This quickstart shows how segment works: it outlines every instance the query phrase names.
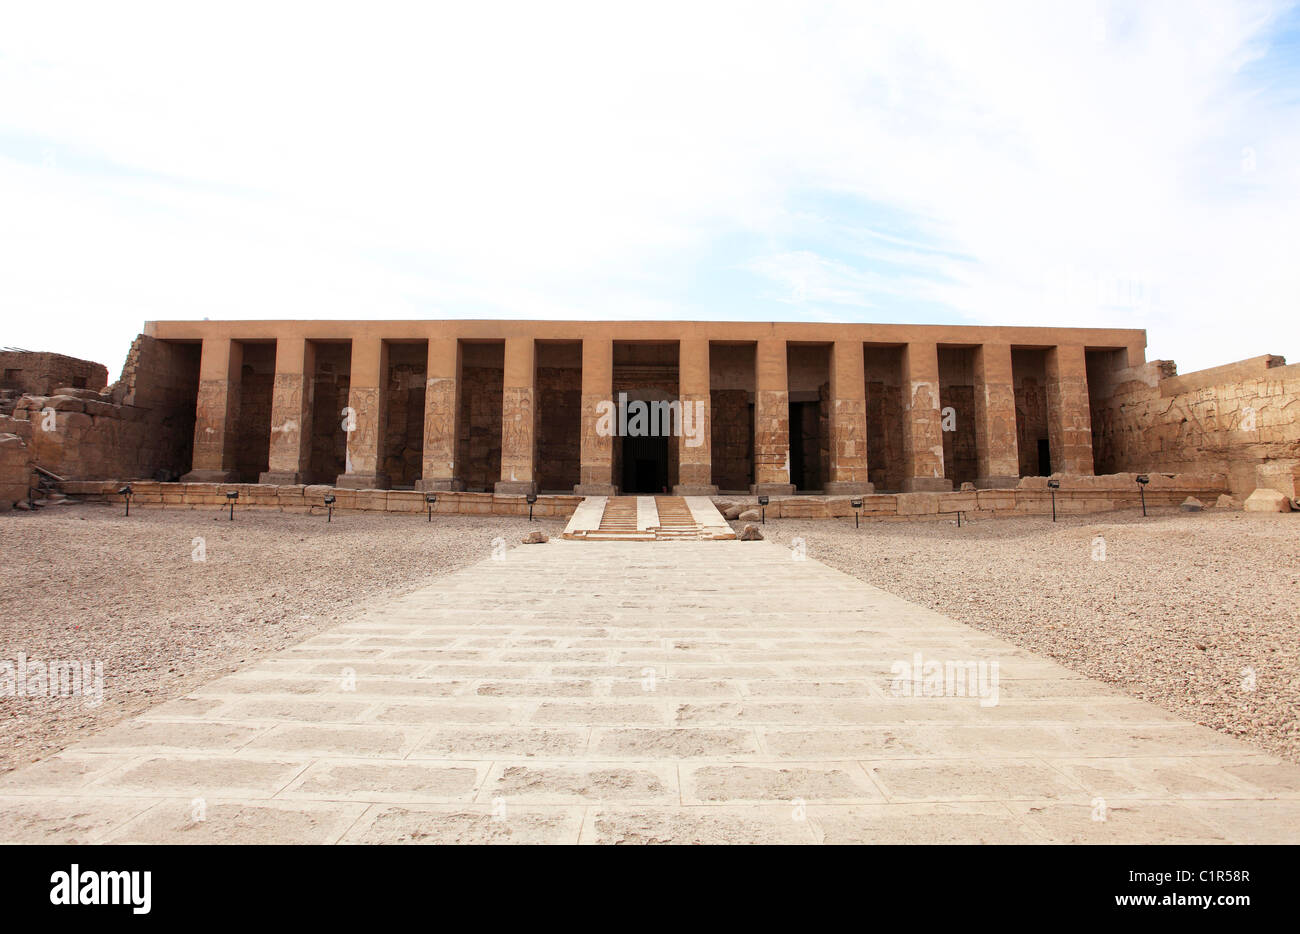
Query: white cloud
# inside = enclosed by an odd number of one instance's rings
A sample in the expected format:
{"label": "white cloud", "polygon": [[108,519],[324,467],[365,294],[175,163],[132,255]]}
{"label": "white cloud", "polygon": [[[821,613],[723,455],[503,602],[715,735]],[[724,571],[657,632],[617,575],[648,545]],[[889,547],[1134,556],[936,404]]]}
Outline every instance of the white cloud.
{"label": "white cloud", "polygon": [[1300,148],[1293,69],[1260,69],[1281,10],[1271,5],[1081,4],[824,6],[697,3],[409,7],[372,10],[222,6],[220,16],[177,8],[18,8],[0,35],[0,297],[7,317],[3,342],[97,357],[115,369],[143,319],[193,317],[715,317],[708,298],[723,283],[756,318],[914,320],[919,307],[976,323],[1117,324],[1149,327],[1150,355],[1177,358],[1183,371],[1265,352],[1300,354],[1293,303],[1300,281],[1295,228]]}

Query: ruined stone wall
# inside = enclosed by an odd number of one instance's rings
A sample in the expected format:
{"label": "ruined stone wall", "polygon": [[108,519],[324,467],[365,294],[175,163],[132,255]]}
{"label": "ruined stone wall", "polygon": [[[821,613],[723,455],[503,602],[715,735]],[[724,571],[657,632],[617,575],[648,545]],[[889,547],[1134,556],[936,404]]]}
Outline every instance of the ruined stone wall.
{"label": "ruined stone wall", "polygon": [[108,370],[101,364],[55,353],[20,351],[0,351],[0,390],[8,390],[18,394],[50,395],[59,387],[70,387],[98,391],[107,388]]}
{"label": "ruined stone wall", "polygon": [[28,491],[34,480],[34,452],[30,442],[34,426],[28,421],[0,415],[0,512],[11,510],[16,503],[28,500]]}
{"label": "ruined stone wall", "polygon": [[134,341],[120,380],[114,386],[97,390],[60,386],[53,395],[22,395],[13,408],[13,417],[31,423],[30,452],[35,464],[66,479],[133,479],[159,477],[172,480],[189,470],[198,382],[198,355],[190,345],[170,345],[142,335]]}
{"label": "ruined stone wall", "polygon": [[1225,472],[1234,495],[1247,494],[1257,486],[1257,466],[1274,464],[1283,469],[1300,461],[1300,364],[1286,365],[1283,357],[1267,355],[1177,377],[1171,361],[1154,361],[1135,367],[1104,368],[1099,360],[1089,370],[1094,448],[1098,473],[1165,471]]}

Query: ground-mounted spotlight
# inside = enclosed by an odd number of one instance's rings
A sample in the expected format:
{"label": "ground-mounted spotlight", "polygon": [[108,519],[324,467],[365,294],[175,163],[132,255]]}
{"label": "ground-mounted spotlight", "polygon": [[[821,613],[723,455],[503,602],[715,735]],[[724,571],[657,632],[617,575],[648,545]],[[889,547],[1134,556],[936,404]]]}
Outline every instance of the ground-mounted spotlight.
{"label": "ground-mounted spotlight", "polygon": [[526,496],[526,501],[529,506],[529,522],[533,522],[533,507],[537,500],[537,493],[528,493]]}
{"label": "ground-mounted spotlight", "polygon": [[326,494],[323,501],[327,508],[327,523],[332,522],[332,510],[336,501],[336,496],[333,494]]}
{"label": "ground-mounted spotlight", "polygon": [[766,508],[770,501],[768,495],[760,495],[758,498],[758,503],[761,508],[761,520],[763,525],[765,525],[765,516]]}
{"label": "ground-mounted spotlight", "polygon": [[230,521],[233,521],[233,514],[236,500],[238,499],[239,494],[237,490],[232,491],[227,491],[225,495],[229,505],[230,511],[229,517]]}
{"label": "ground-mounted spotlight", "polygon": [[1150,482],[1149,475],[1139,475],[1135,478],[1139,486],[1140,497],[1142,506],[1142,512],[1143,518],[1147,516],[1145,501],[1145,486]]}
{"label": "ground-mounted spotlight", "polygon": [[127,484],[116,492],[124,497],[126,506],[125,511],[125,515],[129,517],[130,500],[133,494],[133,490],[130,484]]}
{"label": "ground-mounted spotlight", "polygon": [[1060,485],[1059,480],[1054,480],[1048,479],[1047,485],[1051,493],[1052,505],[1052,521],[1056,522],[1057,517],[1056,510],[1056,492]]}
{"label": "ground-mounted spotlight", "polygon": [[860,511],[863,505],[863,500],[860,498],[851,499],[851,506],[855,511],[855,529],[859,527],[860,515]]}
{"label": "ground-mounted spotlight", "polygon": [[431,523],[432,517],[432,511],[437,500],[437,495],[433,493],[425,493],[425,499],[428,515],[427,521]]}

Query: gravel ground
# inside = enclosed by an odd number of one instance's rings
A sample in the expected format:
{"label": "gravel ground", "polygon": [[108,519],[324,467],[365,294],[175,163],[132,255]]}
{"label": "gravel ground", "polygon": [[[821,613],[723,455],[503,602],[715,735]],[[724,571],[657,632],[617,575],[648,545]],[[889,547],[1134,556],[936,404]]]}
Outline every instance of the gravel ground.
{"label": "gravel ground", "polygon": [[[0,659],[17,669],[19,652],[34,660],[84,660],[103,663],[103,702],[89,707],[88,698],[0,697],[0,772],[49,754],[78,739],[84,730],[104,728],[347,619],[365,605],[413,590],[438,576],[488,557],[498,535],[512,548],[533,528],[558,536],[564,522],[499,516],[423,516],[337,514],[329,525],[323,517],[250,510],[229,522],[224,511],[134,508],[127,519],[119,506],[79,504],[51,507],[34,514],[0,514],[0,563],[6,576],[0,594]],[[205,561],[195,561],[196,536],[204,539]]]}
{"label": "gravel ground", "polygon": [[[1206,511],[1195,515],[1162,508],[1146,519],[1131,511],[1062,519],[1055,525],[1043,518],[988,519],[971,522],[865,523],[856,531],[852,520],[769,520],[763,531],[768,539],[784,543],[803,537],[807,556],[1011,642],[1198,722],[1251,741],[1278,755],[1300,762],[1300,515]],[[1254,690],[1248,689],[1249,671],[1254,673]]]}

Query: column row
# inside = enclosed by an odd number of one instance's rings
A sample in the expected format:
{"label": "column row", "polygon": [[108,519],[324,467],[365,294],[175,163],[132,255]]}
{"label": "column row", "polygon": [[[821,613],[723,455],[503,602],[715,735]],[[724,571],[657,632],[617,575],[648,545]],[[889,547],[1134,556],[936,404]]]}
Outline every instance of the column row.
{"label": "column row", "polygon": [[[904,492],[951,490],[944,463],[945,411],[941,408],[938,344],[915,341],[901,347],[901,446]],[[269,452],[261,483],[305,483],[311,474],[316,354],[314,342],[298,336],[278,340],[272,393]],[[338,415],[346,440],[345,470],[335,481],[341,487],[382,488],[390,484],[382,465],[387,413],[388,344],[378,337],[352,340],[347,405]],[[203,340],[191,472],[182,479],[194,481],[234,480],[243,354],[239,340],[214,338]],[[862,341],[834,341],[829,349],[826,494],[868,493],[868,400]],[[1019,479],[1016,402],[1011,345],[990,343],[973,347],[974,433],[979,488],[1015,486]],[[420,490],[463,490],[459,448],[463,385],[461,344],[455,337],[428,340]],[[499,493],[531,493],[537,489],[539,420],[536,343],[531,337],[504,339]],[[791,495],[790,391],[785,339],[764,339],[755,344],[753,410],[753,493]],[[607,495],[616,492],[614,436],[608,416],[614,403],[614,341],[607,337],[582,340],[578,494]],[[1091,429],[1084,348],[1064,345],[1046,350],[1046,406],[1052,463],[1059,473],[1092,473]],[[694,423],[693,444],[678,444],[678,495],[707,495],[717,492],[712,480],[710,341],[701,337],[679,341],[679,398],[683,415]]]}

